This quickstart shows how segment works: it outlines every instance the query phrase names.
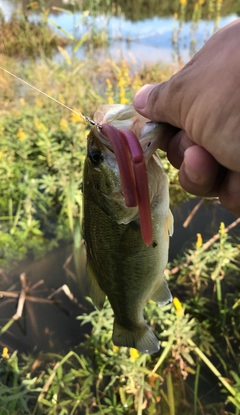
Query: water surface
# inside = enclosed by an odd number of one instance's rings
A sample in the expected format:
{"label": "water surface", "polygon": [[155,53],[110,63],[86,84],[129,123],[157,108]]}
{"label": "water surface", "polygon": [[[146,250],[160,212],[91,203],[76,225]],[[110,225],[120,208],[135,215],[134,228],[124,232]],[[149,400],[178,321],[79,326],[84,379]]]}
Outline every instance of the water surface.
{"label": "water surface", "polygon": [[[111,40],[109,48],[101,48],[97,49],[93,52],[94,58],[101,60],[107,57],[116,60],[124,59],[137,65],[141,65],[160,62],[167,63],[185,63],[191,58],[193,54],[203,46],[206,41],[216,30],[237,19],[237,14],[231,12],[229,15],[222,17],[218,23],[214,20],[201,20],[196,24],[190,21],[184,22],[180,28],[179,21],[172,16],[165,16],[161,17],[157,16],[136,21],[132,21],[125,17],[124,12],[117,16],[110,15],[109,13],[101,14],[94,16],[90,14],[84,18],[84,13],[77,11],[74,14],[68,11],[62,12],[52,10],[52,3],[51,2],[49,18],[49,23],[53,30],[57,30],[55,24],[78,39],[85,33],[93,28],[98,31],[107,30],[109,36]],[[12,13],[18,7],[9,0],[0,0],[0,7],[8,20]],[[86,48],[81,47],[75,55],[80,59],[91,59],[91,55],[86,54]],[[38,14],[32,14],[32,20],[38,20],[42,18]],[[56,54],[55,59],[61,61],[65,61],[61,54]],[[63,7],[67,7],[69,2],[65,2],[56,5]],[[68,53],[72,55],[72,48],[68,47]]]}

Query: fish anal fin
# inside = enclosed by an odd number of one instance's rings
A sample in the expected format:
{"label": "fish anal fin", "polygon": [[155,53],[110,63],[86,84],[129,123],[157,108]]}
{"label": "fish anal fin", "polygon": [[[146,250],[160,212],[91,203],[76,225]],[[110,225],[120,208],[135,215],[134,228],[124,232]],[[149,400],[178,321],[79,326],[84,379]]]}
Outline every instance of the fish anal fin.
{"label": "fish anal fin", "polygon": [[150,297],[151,300],[157,303],[161,306],[165,305],[170,302],[172,301],[172,295],[169,289],[165,276],[164,275],[161,279],[160,283],[157,284],[157,285],[152,292],[151,296]]}
{"label": "fish anal fin", "polygon": [[114,344],[118,346],[133,348],[137,349],[140,353],[148,353],[150,354],[158,352],[160,348],[158,340],[149,326],[144,322],[135,328],[128,329],[119,324],[114,320],[113,335],[112,339]]}
{"label": "fish anal fin", "polygon": [[168,213],[165,217],[163,223],[164,237],[165,243],[168,248],[169,245],[169,236],[172,236],[173,234],[173,223],[174,225],[173,216],[171,211],[169,208]]}
{"label": "fish anal fin", "polygon": [[87,263],[86,269],[88,281],[89,289],[89,293],[94,305],[98,310],[102,310],[105,301],[106,295],[99,285],[94,272],[89,261]]}
{"label": "fish anal fin", "polygon": [[169,208],[168,215],[168,232],[169,236],[172,236],[173,235],[174,227],[174,220],[173,215],[170,209]]}

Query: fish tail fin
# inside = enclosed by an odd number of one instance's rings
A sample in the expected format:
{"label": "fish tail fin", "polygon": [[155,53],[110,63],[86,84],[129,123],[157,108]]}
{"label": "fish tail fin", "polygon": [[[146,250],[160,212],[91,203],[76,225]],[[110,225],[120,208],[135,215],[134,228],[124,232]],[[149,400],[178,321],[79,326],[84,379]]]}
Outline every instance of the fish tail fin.
{"label": "fish tail fin", "polygon": [[149,326],[145,322],[134,328],[130,329],[124,327],[119,324],[114,320],[113,332],[113,336],[112,338],[113,342],[116,346],[120,346],[134,348],[143,353],[149,353],[149,354],[158,352],[160,348],[158,340]]}

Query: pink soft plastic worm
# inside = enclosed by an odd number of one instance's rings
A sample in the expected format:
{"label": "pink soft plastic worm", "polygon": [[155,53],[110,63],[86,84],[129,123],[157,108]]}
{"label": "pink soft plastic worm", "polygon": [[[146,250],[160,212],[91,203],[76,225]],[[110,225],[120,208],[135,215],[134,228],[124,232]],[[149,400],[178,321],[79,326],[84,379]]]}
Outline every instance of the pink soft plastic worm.
{"label": "pink soft plastic worm", "polygon": [[138,202],[136,189],[135,184],[134,176],[128,151],[124,141],[123,141],[121,136],[119,130],[113,126],[109,124],[103,124],[101,127],[101,132],[108,138],[110,142],[118,164],[122,186],[125,200],[126,207],[133,207],[137,206]]}
{"label": "pink soft plastic worm", "polygon": [[142,148],[136,136],[132,131],[128,130],[120,130],[120,133],[124,140],[130,152],[133,165],[136,189],[137,193],[138,201],[139,213],[142,236],[145,244],[150,245],[152,241],[153,237],[152,223],[151,214],[150,199],[149,195],[148,182],[147,170],[145,162]]}
{"label": "pink soft plastic worm", "polygon": [[141,231],[143,240],[146,245],[150,245],[152,241],[153,235],[151,213],[148,183],[147,171],[142,148],[135,134],[129,130],[118,130],[113,126],[109,124],[103,124],[101,131],[109,140],[112,146],[119,168],[120,176],[123,188],[126,206],[138,206],[139,212]]}

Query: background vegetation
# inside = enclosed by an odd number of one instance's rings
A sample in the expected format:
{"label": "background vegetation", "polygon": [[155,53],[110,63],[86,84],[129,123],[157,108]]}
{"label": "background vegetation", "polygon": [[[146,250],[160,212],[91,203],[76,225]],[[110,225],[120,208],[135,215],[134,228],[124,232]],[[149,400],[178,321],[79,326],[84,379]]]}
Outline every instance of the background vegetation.
{"label": "background vegetation", "polygon": [[[169,0],[163,0],[160,2],[157,0],[137,0],[134,4],[129,0],[100,0],[96,1],[90,0],[77,0],[66,2],[61,1],[63,0],[47,0],[45,1],[40,1],[40,6],[49,9],[52,7],[64,7],[70,11],[78,9],[83,10],[90,10],[92,14],[95,12],[96,14],[109,12],[114,15],[124,14],[126,18],[132,21],[136,21],[157,16],[171,16],[178,11],[180,0],[167,1]],[[216,13],[217,3],[221,3],[221,15],[224,16],[233,13],[240,15],[240,4],[239,0],[223,0],[221,1],[211,0],[199,1],[199,5],[202,5],[202,14],[203,18],[208,18],[210,13],[211,17],[215,17],[214,12]],[[192,20],[192,15],[197,2],[194,0],[190,0],[181,3],[186,3],[186,17],[188,20]],[[29,10],[29,0],[22,0],[21,4],[24,11]],[[12,3],[18,5],[18,0],[12,0]]]}
{"label": "background vegetation", "polygon": [[[161,351],[153,356],[141,355],[135,350],[114,347],[111,340],[112,328],[112,310],[107,302],[102,312],[94,311],[79,316],[79,329],[85,333],[85,341],[67,354],[34,352],[24,355],[12,350],[1,339],[11,325],[7,323],[0,328],[0,342],[2,349],[0,364],[0,415],[43,414],[128,414],[187,415],[240,414],[240,320],[239,239],[231,237],[223,222],[219,223],[219,229],[216,235],[204,242],[200,233],[196,236],[196,241],[170,263],[167,273],[170,287],[175,296],[173,303],[161,308],[150,302],[146,305],[146,318],[161,341]],[[81,182],[88,127],[79,116],[63,108],[5,73],[0,71],[0,229],[0,270],[6,272],[28,253],[39,258],[62,241],[74,242],[75,249],[81,246]],[[65,38],[54,43],[48,41],[56,35],[50,35],[44,3],[31,2],[23,14],[16,15],[8,25],[2,17],[0,24],[2,50],[1,65],[66,105],[91,117],[98,105],[105,103],[131,103],[135,91],[144,83],[164,81],[175,72],[175,67],[161,64],[135,69],[124,61],[117,63],[108,60],[100,63],[94,60],[78,61],[75,56],[77,49],[85,43],[97,46],[95,40],[106,39],[92,27],[84,39]],[[195,23],[210,11],[218,21],[223,1],[188,2],[141,3],[132,11],[132,4],[124,2],[126,16],[136,19],[144,18],[147,6],[153,15],[174,14],[180,29],[182,20],[190,18]],[[177,173],[162,155],[165,168],[169,176],[171,200],[173,208],[190,197],[178,185]],[[45,58],[52,54],[57,46],[64,58],[64,64]],[[31,24],[31,14],[36,8],[40,11],[41,21],[37,25]],[[110,11],[124,6],[120,3],[99,4],[99,8],[108,6]],[[71,57],[62,46],[73,41],[73,53]],[[13,34],[13,19],[19,34],[17,39]],[[239,2],[231,2],[236,11]],[[8,40],[6,29],[12,34]],[[15,324],[16,319],[9,322]]]}

